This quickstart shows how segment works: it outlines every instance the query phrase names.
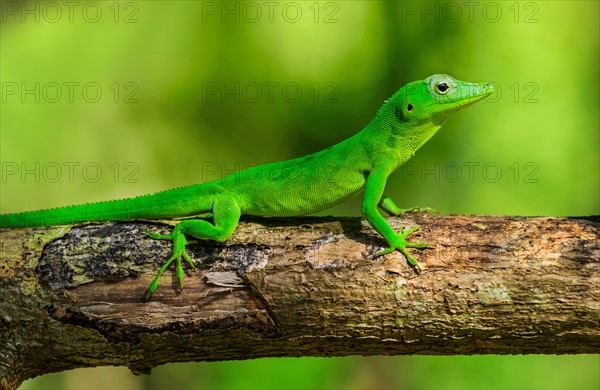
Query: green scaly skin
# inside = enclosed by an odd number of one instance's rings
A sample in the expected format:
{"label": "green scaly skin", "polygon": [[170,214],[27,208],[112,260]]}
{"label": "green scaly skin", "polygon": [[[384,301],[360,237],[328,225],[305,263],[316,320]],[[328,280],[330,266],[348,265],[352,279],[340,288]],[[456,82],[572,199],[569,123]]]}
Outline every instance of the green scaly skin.
{"label": "green scaly skin", "polygon": [[413,267],[419,271],[418,261],[408,253],[407,248],[424,248],[430,245],[424,242],[411,243],[405,239],[419,227],[396,233],[378,211],[378,207],[392,215],[398,215],[409,210],[400,209],[384,192],[388,176],[408,160],[426,142],[435,134],[451,114],[486,97],[493,92],[493,87],[487,83],[470,83],[457,80],[447,75],[433,75],[424,80],[412,82],[404,86],[381,107],[376,116],[364,129],[350,138],[319,152],[300,158],[258,166],[235,173],[220,180],[171,190],[134,198],[63,207],[46,210],[0,215],[0,228],[60,225],[75,223],[143,219],[162,219],[195,216],[211,212],[213,222],[201,219],[190,219],[179,222],[168,236],[147,232],[151,238],[168,240],[173,242],[173,254],[160,269],[147,290],[146,299],[150,298],[157,288],[162,274],[172,262],[176,261],[176,274],[181,288],[184,276],[182,257],[193,269],[194,265],[186,251],[187,236],[223,242],[233,234],[241,215],[268,216],[299,216],[325,210],[363,191],[362,213],[372,227],[384,237],[390,247],[374,255],[379,256],[399,250]]}

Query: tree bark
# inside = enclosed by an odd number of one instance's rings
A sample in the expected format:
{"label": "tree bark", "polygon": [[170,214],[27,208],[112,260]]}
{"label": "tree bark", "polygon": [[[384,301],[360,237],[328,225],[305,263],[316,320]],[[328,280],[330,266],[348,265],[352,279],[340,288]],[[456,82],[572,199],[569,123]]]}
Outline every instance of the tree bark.
{"label": "tree bark", "polygon": [[409,236],[410,241],[426,240],[434,244],[433,249],[409,249],[424,269],[419,275],[398,252],[373,259],[373,254],[385,248],[385,240],[360,218],[278,218],[245,220],[227,243],[205,241],[187,246],[196,268],[186,267],[184,289],[180,292],[171,266],[150,302],[143,302],[144,291],[158,268],[170,254],[170,242],[150,239],[139,230],[143,228],[169,235],[173,221],[142,221],[27,229],[5,229],[0,232],[0,387],[14,388],[24,380],[42,374],[80,367],[126,365],[135,373],[148,373],[152,367],[169,362],[226,360],[276,356],[327,356],[417,354],[564,354],[600,352],[600,263],[599,216],[578,218],[467,216],[463,215],[439,217],[421,213],[387,219],[393,227],[421,225],[422,229]]}

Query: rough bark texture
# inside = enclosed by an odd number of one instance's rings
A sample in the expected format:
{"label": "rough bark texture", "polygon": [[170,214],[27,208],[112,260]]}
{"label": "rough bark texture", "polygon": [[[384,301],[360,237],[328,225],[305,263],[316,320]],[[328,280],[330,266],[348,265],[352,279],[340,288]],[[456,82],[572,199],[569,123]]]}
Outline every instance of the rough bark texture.
{"label": "rough bark texture", "polygon": [[170,242],[150,239],[138,230],[144,228],[169,234],[168,221],[116,223],[49,228],[1,230],[0,265],[0,387],[13,388],[26,379],[49,372],[101,365],[126,365],[136,373],[145,373],[157,365],[169,362],[239,359],[273,356],[320,356],[404,354],[451,354],[600,353],[600,218],[536,218],[480,216],[435,216],[417,214],[389,220],[393,227],[420,225],[424,228],[410,236],[412,241],[425,240],[435,244],[434,249],[412,250],[424,269],[419,276],[398,253],[372,258],[386,243],[360,218],[255,219],[241,224],[227,243],[201,242],[187,249],[198,267],[186,270],[183,292],[179,291],[170,269],[150,302],[143,302],[144,292],[159,266],[170,254]]}

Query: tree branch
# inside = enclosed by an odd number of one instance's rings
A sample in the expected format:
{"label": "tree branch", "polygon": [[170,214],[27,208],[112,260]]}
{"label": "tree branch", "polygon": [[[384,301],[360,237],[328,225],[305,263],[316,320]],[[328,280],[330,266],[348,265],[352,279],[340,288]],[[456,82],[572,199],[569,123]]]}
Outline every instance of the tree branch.
{"label": "tree branch", "polygon": [[434,249],[411,250],[424,269],[419,276],[397,252],[374,260],[372,255],[386,246],[382,238],[360,218],[255,219],[242,222],[231,239],[223,244],[207,241],[187,247],[197,267],[187,271],[183,292],[179,292],[171,269],[164,274],[162,283],[149,303],[143,302],[144,291],[161,263],[170,255],[170,242],[150,239],[139,230],[143,228],[168,234],[173,221],[149,222],[125,222],[67,227],[1,230],[0,265],[0,387],[13,388],[26,379],[49,372],[101,365],[126,365],[136,373],[148,373],[153,366],[169,362],[229,360],[273,356],[320,356],[422,354],[446,355],[451,354],[600,353],[600,261],[599,218],[538,218],[478,216],[432,216],[422,213],[388,219],[393,227],[421,225],[422,229],[409,237],[413,241],[423,240],[435,243]]}

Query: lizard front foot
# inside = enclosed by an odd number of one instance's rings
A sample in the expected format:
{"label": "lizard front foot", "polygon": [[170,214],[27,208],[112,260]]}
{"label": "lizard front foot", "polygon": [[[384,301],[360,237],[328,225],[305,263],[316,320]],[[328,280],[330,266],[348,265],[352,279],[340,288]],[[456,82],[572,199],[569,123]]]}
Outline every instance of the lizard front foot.
{"label": "lizard front foot", "polygon": [[159,285],[161,276],[173,261],[176,260],[176,275],[178,279],[180,288],[181,290],[183,287],[183,280],[185,276],[182,264],[182,256],[193,269],[195,267],[190,257],[186,252],[185,247],[188,242],[185,236],[176,225],[171,235],[163,235],[151,232],[145,229],[141,229],[151,238],[172,241],[173,245],[172,254],[166,262],[161,267],[157,273],[156,277],[153,280],[148,287],[145,294],[145,300],[148,301]]}
{"label": "lizard front foot", "polygon": [[392,252],[398,250],[405,256],[409,264],[414,267],[418,274],[421,270],[421,268],[417,261],[413,256],[409,254],[406,248],[410,248],[409,247],[421,249],[434,246],[433,244],[426,242],[422,241],[414,243],[406,241],[406,237],[414,232],[420,228],[419,225],[409,229],[402,228],[402,230],[396,235],[396,239],[391,243],[389,247],[375,254],[374,257],[378,257]]}
{"label": "lizard front foot", "polygon": [[439,211],[430,207],[411,207],[413,208],[404,209],[400,209],[400,213],[399,215],[406,213],[411,213],[426,212],[430,214],[432,214],[439,215]]}

